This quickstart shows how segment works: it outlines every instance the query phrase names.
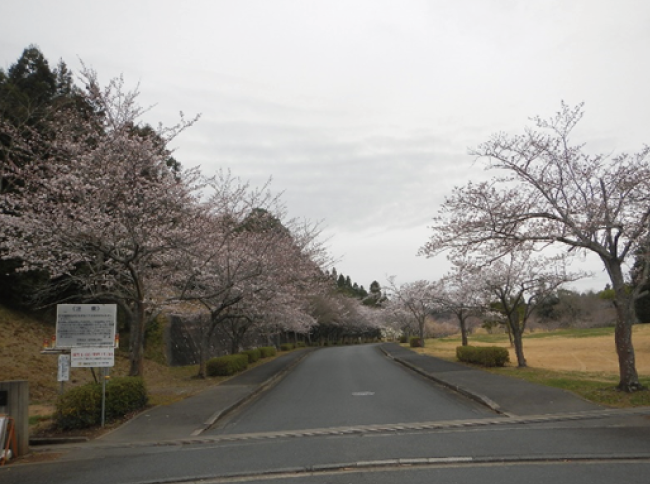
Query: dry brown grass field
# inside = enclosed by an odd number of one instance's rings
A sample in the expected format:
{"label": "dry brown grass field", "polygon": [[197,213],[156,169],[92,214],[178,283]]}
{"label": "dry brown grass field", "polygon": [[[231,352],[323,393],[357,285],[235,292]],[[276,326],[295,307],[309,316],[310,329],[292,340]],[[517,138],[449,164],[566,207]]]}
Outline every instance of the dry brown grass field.
{"label": "dry brown grass field", "polygon": [[[474,334],[469,336],[469,344],[477,346],[486,345],[502,346],[509,349],[511,363],[504,368],[495,368],[486,370],[493,372],[571,391],[586,399],[606,406],[621,407],[650,406],[650,391],[627,393],[615,390],[619,380],[617,357],[614,342],[614,328],[603,328],[558,330],[553,332],[541,332],[527,333],[524,337],[523,345],[528,368],[517,368],[514,351],[510,346],[508,336],[504,334]],[[638,325],[633,328],[633,341],[635,349],[637,368],[641,384],[650,387],[650,325]],[[460,344],[460,337],[443,338],[426,340],[426,347],[416,351],[455,361],[455,350]]]}
{"label": "dry brown grass field", "polygon": [[[597,328],[589,330],[567,330],[563,331],[527,333],[524,337],[524,353],[529,367],[560,371],[609,374],[613,376],[618,374],[618,363],[615,349],[613,328]],[[637,369],[640,375],[650,376],[650,325],[636,325],[633,329],[633,341],[636,355]],[[455,351],[460,342],[459,336],[439,339],[427,339],[425,348],[417,351],[444,358],[455,359]],[[510,346],[507,335],[503,334],[492,335],[481,333],[469,336],[469,344],[477,346],[495,345],[509,348],[511,362],[516,362],[514,351]]]}

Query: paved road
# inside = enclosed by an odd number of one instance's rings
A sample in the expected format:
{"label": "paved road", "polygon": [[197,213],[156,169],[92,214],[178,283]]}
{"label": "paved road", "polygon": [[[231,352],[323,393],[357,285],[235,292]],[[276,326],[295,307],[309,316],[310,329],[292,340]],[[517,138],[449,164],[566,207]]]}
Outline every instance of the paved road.
{"label": "paved road", "polygon": [[[650,472],[650,419],[641,412],[586,411],[572,416],[567,414],[511,417],[499,416],[441,388],[382,356],[375,345],[358,347],[322,349],[308,355],[285,379],[217,427],[198,436],[158,442],[115,440],[60,451],[65,455],[51,463],[0,468],[0,484],[36,484],[45,482],[77,484],[106,484],[118,482],[125,484],[192,482],[211,483],[236,482],[281,484],[299,482],[311,484],[467,482],[601,484],[621,481],[627,484],[647,483]],[[221,399],[218,393],[209,393],[207,398]]]}
{"label": "paved road", "polygon": [[281,431],[378,424],[391,424],[447,420],[473,419],[495,415],[492,411],[474,402],[433,384],[429,381],[389,360],[375,346],[363,345],[322,349],[309,356],[306,360],[261,399],[250,405],[216,430],[206,432],[202,435],[232,434]]}

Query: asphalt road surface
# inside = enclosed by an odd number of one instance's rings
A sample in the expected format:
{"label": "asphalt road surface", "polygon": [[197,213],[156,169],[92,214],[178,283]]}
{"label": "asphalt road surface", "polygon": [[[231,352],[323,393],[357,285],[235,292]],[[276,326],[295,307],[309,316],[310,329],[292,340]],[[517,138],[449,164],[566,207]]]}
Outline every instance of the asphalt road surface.
{"label": "asphalt road surface", "polygon": [[262,398],[246,408],[210,434],[234,434],[379,424],[391,424],[447,420],[472,419],[496,415],[489,410],[474,402],[442,389],[423,377],[406,370],[384,356],[376,346],[364,345],[360,346],[334,347],[320,350],[311,355],[289,375]]}
{"label": "asphalt road surface", "polygon": [[571,421],[550,415],[534,422],[497,415],[414,374],[383,356],[375,345],[319,349],[304,360],[277,385],[196,439],[153,445],[84,446],[63,452],[61,459],[48,463],[0,468],[0,484],[68,483],[72,484],[200,482],[204,484],[225,482],[334,484],[353,483],[509,483],[596,484],[617,482],[650,483],[650,421],[647,416],[617,415],[579,418]]}

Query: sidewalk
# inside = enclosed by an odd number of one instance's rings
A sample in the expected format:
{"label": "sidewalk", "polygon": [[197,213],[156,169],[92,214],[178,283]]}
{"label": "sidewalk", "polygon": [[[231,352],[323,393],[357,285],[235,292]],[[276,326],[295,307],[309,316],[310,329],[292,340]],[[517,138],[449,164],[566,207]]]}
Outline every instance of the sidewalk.
{"label": "sidewalk", "polygon": [[380,348],[386,355],[398,362],[439,383],[480,402],[500,413],[516,416],[559,414],[600,410],[604,408],[563,390],[536,384],[513,378],[499,375],[429,356],[416,353],[395,343],[383,343]]}
{"label": "sidewalk", "polygon": [[159,406],[142,413],[119,428],[89,443],[110,444],[141,442],[155,442],[197,436],[212,425],[217,419],[251,398],[267,386],[272,384],[297,364],[314,349],[307,348],[290,352],[269,362],[237,375],[223,383],[207,389],[197,395],[167,406]]}

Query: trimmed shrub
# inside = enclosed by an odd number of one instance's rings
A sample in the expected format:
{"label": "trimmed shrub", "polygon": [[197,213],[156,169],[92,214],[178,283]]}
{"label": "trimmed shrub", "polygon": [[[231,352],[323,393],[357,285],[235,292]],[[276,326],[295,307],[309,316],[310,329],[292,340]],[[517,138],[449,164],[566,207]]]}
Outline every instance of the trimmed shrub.
{"label": "trimmed shrub", "polygon": [[206,363],[206,368],[208,376],[230,376],[238,372],[245,370],[248,366],[249,358],[247,354],[243,353],[239,353],[235,354],[212,358]]}
{"label": "trimmed shrub", "polygon": [[63,430],[87,428],[100,423],[101,415],[101,401],[102,395],[101,385],[97,383],[92,383],[73,388],[69,390],[59,397],[56,403],[56,408],[54,420],[57,427]]}
{"label": "trimmed shrub", "polygon": [[206,369],[209,376],[230,376],[235,374],[248,368],[248,355],[245,353],[237,353],[233,355],[220,356],[216,358],[210,358],[206,364]]}
{"label": "trimmed shrub", "polygon": [[494,346],[486,347],[464,346],[459,346],[456,350],[457,359],[462,362],[470,363],[488,367],[503,366],[510,361],[508,349]]}
{"label": "trimmed shrub", "polygon": [[307,346],[306,342],[302,341],[297,341],[295,344],[295,348],[303,348]]}
{"label": "trimmed shrub", "polygon": [[[70,389],[57,400],[54,420],[57,427],[63,430],[87,428],[99,424],[101,420],[101,410],[102,388],[101,383],[91,383]],[[142,378],[136,377],[119,377],[106,382],[106,404],[105,419],[109,421],[117,419],[143,407],[147,404],[147,394]]]}
{"label": "trimmed shrub", "polygon": [[122,417],[136,410],[143,408],[147,404],[148,398],[144,380],[140,377],[122,377],[110,380],[106,386],[106,420],[112,420]]}
{"label": "trimmed shrub", "polygon": [[248,356],[249,364],[251,364],[257,362],[261,357],[261,352],[259,348],[255,349],[252,349],[243,351],[242,353],[247,355]]}
{"label": "trimmed shrub", "polygon": [[399,338],[399,343],[404,344],[408,342],[408,339],[406,335],[401,335]]}
{"label": "trimmed shrub", "polygon": [[259,348],[261,353],[261,358],[264,358],[276,356],[277,352],[276,348],[272,346],[267,346],[269,347],[263,347]]}
{"label": "trimmed shrub", "polygon": [[294,349],[294,345],[291,343],[283,343],[282,345],[281,343],[280,350],[283,351],[290,351]]}
{"label": "trimmed shrub", "polygon": [[423,347],[423,341],[418,337],[411,337],[409,341],[409,343],[410,347],[415,348],[419,347]]}

